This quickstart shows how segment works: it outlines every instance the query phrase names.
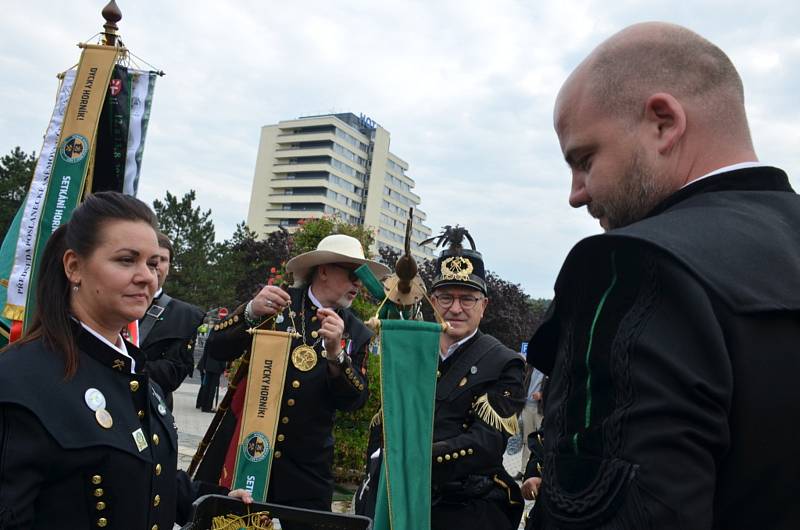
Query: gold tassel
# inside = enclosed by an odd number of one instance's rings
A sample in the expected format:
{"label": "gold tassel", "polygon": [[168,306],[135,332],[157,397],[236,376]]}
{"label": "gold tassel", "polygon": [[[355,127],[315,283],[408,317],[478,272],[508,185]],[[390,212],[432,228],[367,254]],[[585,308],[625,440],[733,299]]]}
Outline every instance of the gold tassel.
{"label": "gold tassel", "polygon": [[370,422],[369,427],[370,430],[381,424],[382,424],[382,410],[383,409],[379,408],[375,415],[372,418]]}
{"label": "gold tassel", "polygon": [[241,516],[233,515],[221,516],[217,516],[212,519],[212,523],[211,530],[272,530],[273,526],[269,512],[259,512]]}
{"label": "gold tassel", "polygon": [[24,319],[25,307],[7,303],[4,308],[2,312],[2,316],[8,319],[13,320],[20,320]]}
{"label": "gold tassel", "polygon": [[488,394],[483,394],[476,402],[473,408],[475,414],[483,420],[488,425],[500,431],[504,431],[513,436],[519,433],[519,427],[516,413],[508,417],[503,417],[498,414],[489,403]]}

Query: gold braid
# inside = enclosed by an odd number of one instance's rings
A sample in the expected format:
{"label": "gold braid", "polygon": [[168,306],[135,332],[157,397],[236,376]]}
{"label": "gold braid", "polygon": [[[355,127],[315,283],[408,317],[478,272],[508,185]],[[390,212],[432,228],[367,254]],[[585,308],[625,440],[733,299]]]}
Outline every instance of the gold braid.
{"label": "gold braid", "polygon": [[519,429],[517,415],[513,414],[508,417],[503,417],[489,404],[488,394],[483,394],[476,402],[473,407],[475,414],[490,426],[500,431],[504,431],[513,436],[519,433]]}

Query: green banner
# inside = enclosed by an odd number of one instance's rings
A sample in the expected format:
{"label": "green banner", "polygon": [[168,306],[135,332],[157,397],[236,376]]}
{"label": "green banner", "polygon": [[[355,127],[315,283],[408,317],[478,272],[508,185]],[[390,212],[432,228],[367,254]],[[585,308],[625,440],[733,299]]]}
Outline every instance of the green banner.
{"label": "green banner", "polygon": [[438,366],[441,326],[435,323],[406,320],[381,320],[381,385],[384,443],[384,460],[379,482],[374,523],[374,530],[400,530],[407,529],[424,530],[430,528],[431,490],[431,461],[436,382],[436,371]]}
{"label": "green banner", "polygon": [[25,307],[25,326],[30,322],[35,308],[37,274],[43,250],[52,232],[69,219],[73,210],[80,200],[90,159],[93,151],[100,111],[108,90],[110,76],[120,49],[105,46],[83,45],[84,49],[79,63],[74,86],[66,111],[60,137],[54,158],[52,171],[48,184],[33,256],[33,262]]}

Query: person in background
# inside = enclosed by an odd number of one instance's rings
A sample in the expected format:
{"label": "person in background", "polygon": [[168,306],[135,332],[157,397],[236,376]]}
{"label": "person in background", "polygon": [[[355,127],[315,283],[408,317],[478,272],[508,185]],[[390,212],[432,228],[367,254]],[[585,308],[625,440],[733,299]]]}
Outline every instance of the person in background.
{"label": "person in background", "polygon": [[164,393],[168,408],[172,411],[173,405],[172,394],[192,371],[194,366],[193,347],[197,328],[202,322],[205,313],[197,307],[165,294],[163,287],[167,279],[174,255],[172,243],[166,235],[158,231],[159,254],[157,270],[158,278],[158,287],[151,305],[139,322],[139,345],[146,357],[146,368],[151,379],[159,385]]}

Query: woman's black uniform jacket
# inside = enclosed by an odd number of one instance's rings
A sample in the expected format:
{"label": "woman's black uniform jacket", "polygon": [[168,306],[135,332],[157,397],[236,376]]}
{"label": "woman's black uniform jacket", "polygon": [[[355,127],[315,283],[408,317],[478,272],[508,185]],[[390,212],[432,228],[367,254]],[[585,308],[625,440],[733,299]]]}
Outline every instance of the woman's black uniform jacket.
{"label": "woman's black uniform jacket", "polygon": [[[40,339],[0,353],[0,529],[70,529],[171,530],[176,519],[177,490],[181,489],[181,507],[186,508],[191,501],[188,490],[176,487],[177,431],[173,417],[164,405],[160,391],[143,372],[145,358],[135,346],[126,344],[129,353],[136,361],[137,373],[131,374],[131,361],[80,327],[75,325],[80,351],[79,364],[75,376],[65,380],[63,357],[43,345]],[[108,429],[100,425],[93,410],[87,404],[86,393],[90,388],[101,392],[113,423]],[[183,509],[181,520],[187,515]]]}

